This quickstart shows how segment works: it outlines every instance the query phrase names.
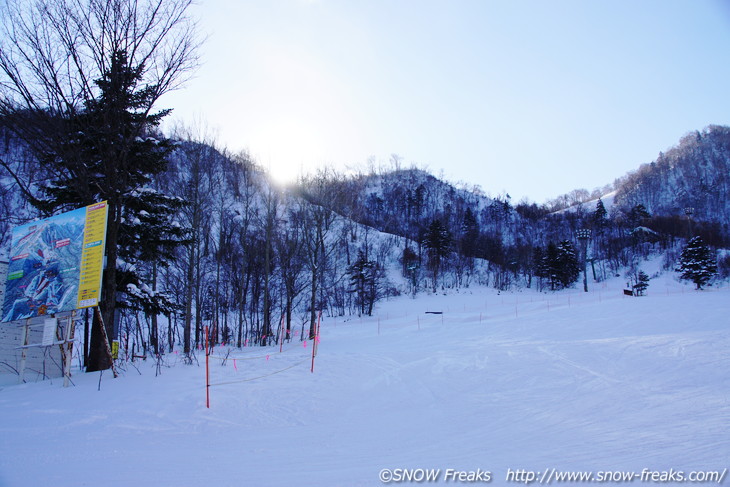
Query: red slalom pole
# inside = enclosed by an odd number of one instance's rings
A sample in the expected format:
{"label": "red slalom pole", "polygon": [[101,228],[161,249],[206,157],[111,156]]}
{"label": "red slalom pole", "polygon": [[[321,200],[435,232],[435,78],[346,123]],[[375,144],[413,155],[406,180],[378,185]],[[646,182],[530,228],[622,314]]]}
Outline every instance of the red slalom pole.
{"label": "red slalom pole", "polygon": [[205,347],[206,361],[205,359],[206,365],[206,407],[210,409],[210,396],[209,391],[210,387],[209,366],[209,335],[208,326],[205,326]]}

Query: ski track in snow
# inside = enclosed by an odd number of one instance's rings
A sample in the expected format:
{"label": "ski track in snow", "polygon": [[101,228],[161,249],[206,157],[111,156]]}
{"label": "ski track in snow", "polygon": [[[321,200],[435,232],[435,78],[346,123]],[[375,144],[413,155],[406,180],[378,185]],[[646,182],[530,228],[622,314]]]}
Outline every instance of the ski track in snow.
{"label": "ski track in snow", "polygon": [[[311,346],[294,341],[281,356],[277,348],[234,350],[226,362],[211,357],[211,387],[211,409],[205,407],[204,356],[198,356],[199,365],[185,366],[172,354],[158,378],[151,363],[128,367],[122,378],[112,379],[110,373],[100,374],[75,374],[74,387],[63,389],[59,380],[0,388],[0,486],[127,486],[377,486],[381,468],[449,468],[493,471],[492,485],[504,485],[506,469],[620,470],[701,469],[723,470],[730,460],[730,332],[730,289],[694,292],[668,278],[654,279],[645,298],[623,298],[620,281],[606,282],[585,294],[575,290],[547,294],[530,291],[497,294],[494,290],[472,289],[459,294],[406,297],[379,304],[376,317],[325,319],[314,373],[309,373]],[[225,346],[213,353],[225,355]]]}

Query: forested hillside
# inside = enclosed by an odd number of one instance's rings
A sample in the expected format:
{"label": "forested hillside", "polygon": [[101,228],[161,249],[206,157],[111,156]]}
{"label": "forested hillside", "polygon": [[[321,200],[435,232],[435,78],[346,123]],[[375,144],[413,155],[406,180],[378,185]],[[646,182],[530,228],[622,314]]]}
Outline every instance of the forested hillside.
{"label": "forested hillside", "polygon": [[[156,211],[127,205],[123,217],[117,278],[123,349],[137,353],[163,353],[179,347],[187,351],[201,343],[203,326],[211,326],[213,340],[238,346],[267,344],[312,332],[320,311],[329,315],[370,314],[376,302],[390,295],[428,293],[480,284],[502,289],[531,287],[546,291],[575,286],[582,274],[582,243],[586,244],[589,282],[596,282],[621,273],[631,285],[638,284],[643,258],[656,253],[665,254],[665,268],[671,271],[689,235],[701,235],[715,250],[728,246],[727,199],[721,196],[727,185],[729,128],[711,127],[701,133],[691,134],[657,160],[620,180],[614,204],[607,209],[601,199],[552,213],[547,207],[527,202],[513,203],[508,195],[490,197],[472,188],[456,187],[420,169],[400,169],[348,176],[324,169],[285,189],[272,183],[267,174],[246,153],[232,154],[189,136],[173,138],[165,169],[137,188],[133,194],[166,194]],[[46,214],[26,201],[41,197],[52,172],[32,159],[32,155],[7,129],[3,132],[2,238],[6,244],[12,226]],[[175,230],[179,236],[163,245],[162,239],[142,253],[138,242]],[[727,257],[720,261],[719,277],[728,276]],[[688,217],[683,208],[691,203],[696,211]],[[580,230],[591,230],[587,239],[578,239]],[[162,135],[150,132],[147,137],[163,141]]]}
{"label": "forested hillside", "polygon": [[618,180],[616,200],[617,204],[624,208],[630,208],[642,203],[650,213],[663,216],[684,215],[686,208],[692,208],[696,219],[705,222],[716,222],[727,237],[730,218],[730,148],[730,127],[711,125],[703,130],[689,133],[680,140],[678,145],[660,154],[654,162],[642,166],[637,170]]}

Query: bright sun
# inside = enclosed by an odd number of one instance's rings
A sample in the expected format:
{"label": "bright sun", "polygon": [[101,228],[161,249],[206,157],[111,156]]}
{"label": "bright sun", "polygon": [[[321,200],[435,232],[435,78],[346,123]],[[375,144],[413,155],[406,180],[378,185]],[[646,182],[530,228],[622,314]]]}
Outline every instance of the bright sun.
{"label": "bright sun", "polygon": [[317,166],[325,162],[323,159],[325,152],[321,138],[313,126],[303,121],[288,119],[266,125],[255,139],[257,143],[254,149],[257,158],[275,181],[281,184],[289,184],[295,181],[301,174],[309,172]]}

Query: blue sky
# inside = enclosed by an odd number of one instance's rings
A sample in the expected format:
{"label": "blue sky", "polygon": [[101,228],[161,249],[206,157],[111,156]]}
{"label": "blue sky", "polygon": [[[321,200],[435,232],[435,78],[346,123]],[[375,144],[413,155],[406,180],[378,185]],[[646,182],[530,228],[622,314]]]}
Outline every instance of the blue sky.
{"label": "blue sky", "polygon": [[405,165],[415,164],[452,181],[477,185],[490,194],[509,193],[515,202],[524,197],[539,203],[577,188],[597,188],[652,160],[690,130],[700,130],[710,124],[730,124],[730,2],[717,0],[468,1],[464,0],[203,0],[191,11],[209,37],[201,52],[203,64],[193,80],[161,100],[161,107],[175,108],[169,124],[206,125],[220,145],[232,151],[247,150],[280,180],[328,163],[338,169],[364,168],[370,158],[386,163],[396,153]]}

